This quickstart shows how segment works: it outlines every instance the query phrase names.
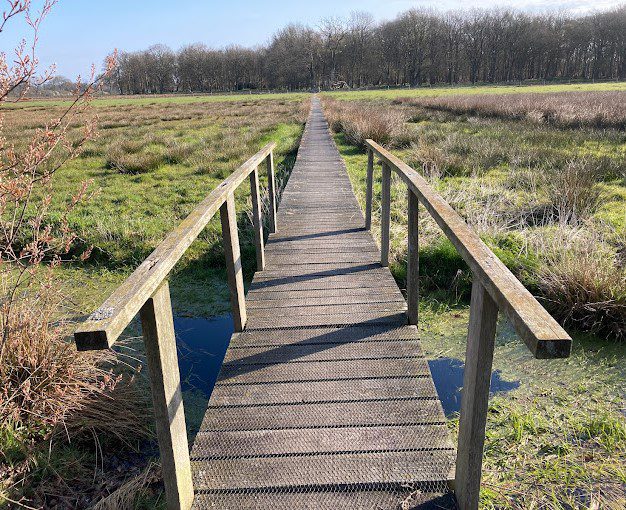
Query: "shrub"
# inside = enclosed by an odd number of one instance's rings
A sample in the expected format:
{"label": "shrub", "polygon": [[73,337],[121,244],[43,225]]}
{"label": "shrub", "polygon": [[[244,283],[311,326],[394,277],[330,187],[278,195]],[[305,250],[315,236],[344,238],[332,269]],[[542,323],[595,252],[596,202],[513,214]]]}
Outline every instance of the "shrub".
{"label": "shrub", "polygon": [[424,174],[432,180],[438,180],[444,175],[447,167],[447,161],[443,151],[434,145],[427,143],[422,139],[416,144],[412,144],[407,159],[407,163],[414,168],[421,166]]}
{"label": "shrub", "polygon": [[[101,401],[99,420],[91,419],[92,423],[100,421],[97,426],[110,430],[120,424],[110,422],[114,418],[108,410],[115,409],[116,401],[112,398],[123,379],[123,375],[114,375],[113,368],[118,363],[114,351],[94,351],[77,355],[75,346],[64,339],[66,325],[54,318],[59,306],[58,300],[43,293],[35,297],[23,299],[13,305],[16,309],[10,316],[10,324],[4,325],[7,335],[1,352],[2,360],[0,367],[0,422],[13,424],[28,430],[33,434],[45,435],[59,427],[66,431],[71,429],[78,430],[77,422],[87,423],[96,408],[91,405]],[[131,396],[129,406],[137,406],[137,399]],[[134,421],[134,430],[139,431],[137,424],[144,420]],[[137,417],[136,412],[122,419]]]}
{"label": "shrub", "polygon": [[407,134],[404,124],[404,117],[400,112],[380,107],[373,104],[351,104],[327,99],[324,104],[325,112],[331,129],[336,132],[343,132],[347,141],[353,145],[364,148],[366,139],[371,139],[380,144],[398,146],[401,141],[403,145],[410,142],[410,138]]}
{"label": "shrub", "polygon": [[164,161],[164,157],[158,154],[145,152],[131,153],[124,152],[120,147],[114,146],[107,151],[106,160],[106,164],[107,168],[113,169],[123,174],[135,174],[146,173],[157,169]]}
{"label": "shrub", "polygon": [[599,175],[598,167],[589,159],[580,158],[570,160],[560,169],[551,169],[545,173],[545,187],[548,198],[558,220],[562,224],[578,224],[595,212],[599,204],[601,193],[598,185]]}
{"label": "shrub", "polygon": [[172,164],[177,164],[181,163],[194,153],[195,149],[194,144],[190,143],[183,143],[175,141],[166,146],[165,154],[164,158],[167,163]]}
{"label": "shrub", "polygon": [[544,232],[529,240],[542,260],[536,271],[536,283],[538,292],[551,312],[564,323],[572,325],[578,329],[611,337],[620,340],[626,339],[626,269],[620,266],[617,254],[593,234],[570,228],[558,228],[553,233]]}
{"label": "shrub", "polygon": [[434,110],[459,114],[520,120],[526,120],[533,123],[554,125],[564,127],[586,127],[623,129],[626,125],[626,94],[621,91],[576,91],[574,92],[540,93],[510,94],[472,94],[437,97],[427,97],[416,99],[408,99],[403,102]]}

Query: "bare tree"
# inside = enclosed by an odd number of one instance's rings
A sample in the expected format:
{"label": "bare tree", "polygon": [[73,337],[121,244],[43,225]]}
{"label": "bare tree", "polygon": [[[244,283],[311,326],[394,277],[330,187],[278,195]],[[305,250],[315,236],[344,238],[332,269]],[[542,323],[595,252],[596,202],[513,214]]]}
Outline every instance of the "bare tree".
{"label": "bare tree", "polygon": [[290,25],[277,32],[266,46],[255,48],[230,47],[223,49],[212,49],[200,44],[187,46],[175,53],[163,46],[154,46],[146,51],[122,54],[112,79],[121,93],[205,92],[255,89],[303,90],[330,86],[338,80],[346,80],[352,87],[409,85],[416,86],[444,83],[513,82],[527,80],[617,80],[626,79],[626,5],[613,10],[581,16],[561,14],[531,14],[508,9],[458,11],[443,14],[427,9],[412,9],[400,14],[393,20],[377,24],[369,13],[353,12],[348,19],[325,18],[316,29],[300,25]]}

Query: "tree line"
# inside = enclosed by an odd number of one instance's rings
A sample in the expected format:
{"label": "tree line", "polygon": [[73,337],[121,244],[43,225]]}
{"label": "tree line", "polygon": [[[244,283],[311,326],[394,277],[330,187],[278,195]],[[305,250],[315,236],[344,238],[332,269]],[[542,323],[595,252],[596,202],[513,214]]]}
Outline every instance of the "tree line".
{"label": "tree line", "polygon": [[327,89],[340,86],[358,87],[377,86],[418,86],[442,84],[499,83],[532,80],[626,80],[626,4],[616,9],[579,16],[564,14],[533,14],[507,9],[460,11],[444,13],[420,8],[406,11],[390,21],[378,22],[368,13],[356,12],[346,19],[332,18],[323,19],[316,28],[293,23],[275,33],[268,44],[253,48],[234,46],[221,49],[210,48],[202,44],[192,44],[175,51],[163,45],[155,45],[144,51],[120,53],[116,69],[109,81],[112,90],[124,94],[227,92],[246,90],[290,90]]}

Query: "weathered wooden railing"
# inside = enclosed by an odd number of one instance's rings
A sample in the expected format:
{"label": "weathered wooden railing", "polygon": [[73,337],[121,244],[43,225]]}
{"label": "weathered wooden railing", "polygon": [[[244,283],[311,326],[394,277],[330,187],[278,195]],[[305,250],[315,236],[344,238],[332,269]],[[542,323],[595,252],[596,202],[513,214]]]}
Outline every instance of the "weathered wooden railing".
{"label": "weathered wooden railing", "polygon": [[269,202],[269,223],[271,231],[276,232],[276,189],[273,158],[274,143],[270,143],[248,160],[211,192],[135,271],[75,332],[75,340],[79,351],[109,349],[136,315],[140,314],[150,380],[166,496],[168,509],[189,509],[194,497],[175,339],[172,309],[167,278],[174,266],[216,213],[220,211],[224,247],[233,316],[236,331],[242,331],[246,322],[244,291],[235,205],[234,192],[248,176],[250,180],[258,271],[264,269],[264,254],[261,198],[259,192],[258,166],[265,160],[267,166]]}
{"label": "weathered wooden railing", "polygon": [[368,154],[366,207],[366,228],[371,228],[374,161],[375,154],[382,162],[381,265],[388,266],[390,231],[391,170],[395,171],[408,186],[408,253],[407,286],[408,322],[417,325],[419,296],[418,215],[418,202],[422,203],[471,269],[473,276],[469,325],[462,396],[454,489],[461,510],[477,510],[479,493],[487,411],[498,310],[502,310],[512,323],[519,335],[536,358],[557,358],[570,356],[571,338],[443,198],[413,169],[372,140],[367,140]]}

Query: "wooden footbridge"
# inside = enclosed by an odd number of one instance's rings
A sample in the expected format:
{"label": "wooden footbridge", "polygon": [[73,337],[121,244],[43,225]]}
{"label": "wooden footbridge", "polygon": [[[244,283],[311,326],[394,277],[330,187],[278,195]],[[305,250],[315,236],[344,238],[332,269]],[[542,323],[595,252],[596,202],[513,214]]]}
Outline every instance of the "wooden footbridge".
{"label": "wooden footbridge", "polygon": [[[150,374],[168,508],[267,509],[399,509],[455,506],[465,509],[477,508],[497,310],[503,310],[537,358],[568,356],[571,339],[441,197],[412,169],[372,141],[368,142],[367,205],[364,218],[356,200],[343,163],[330,134],[318,100],[314,99],[296,162],[277,211],[272,145],[266,146],[217,187],[76,332],[76,342],[80,350],[109,348],[136,314],[140,313]],[[200,430],[189,453],[185,427],[167,275],[216,212],[220,210],[235,330]],[[428,367],[420,347],[417,328],[418,292],[418,202],[422,203],[469,264],[474,277],[458,446],[453,445]],[[396,171],[408,186],[408,251],[407,302],[387,269],[390,217],[390,171]],[[233,191],[250,177],[258,268],[246,297],[244,294]],[[380,252],[370,233],[375,158],[382,160],[382,239]],[[265,245],[257,166],[267,162],[270,234]]]}

